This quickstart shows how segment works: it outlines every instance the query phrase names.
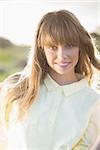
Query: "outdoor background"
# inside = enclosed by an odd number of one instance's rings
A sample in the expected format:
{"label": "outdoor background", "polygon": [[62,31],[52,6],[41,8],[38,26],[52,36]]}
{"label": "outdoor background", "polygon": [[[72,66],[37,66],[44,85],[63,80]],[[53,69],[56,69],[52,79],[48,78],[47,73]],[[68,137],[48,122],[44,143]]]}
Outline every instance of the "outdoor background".
{"label": "outdoor background", "polygon": [[5,78],[11,74],[21,70],[25,67],[27,60],[27,56],[31,48],[34,47],[34,42],[35,32],[37,28],[37,25],[41,17],[46,13],[50,11],[62,9],[66,9],[73,12],[75,14],[82,24],[89,32],[94,38],[95,40],[96,46],[99,52],[100,52],[100,1],[98,0],[83,0],[85,1],[79,0],[81,1],[75,0],[71,0],[67,1],[67,0],[62,1],[52,0],[51,1],[47,0],[32,0],[4,0],[0,0],[0,82],[2,82]]}
{"label": "outdoor background", "polygon": [[[35,32],[37,28],[37,25],[41,17],[46,13],[50,11],[62,9],[66,9],[73,12],[77,17],[80,21],[83,26],[88,30],[90,34],[94,37],[96,46],[98,50],[99,53],[100,51],[100,0],[50,0],[52,1],[46,0],[0,0],[0,80],[1,84],[2,82],[6,77],[15,72],[23,70],[26,64],[27,60],[27,56],[31,48],[34,47],[34,42]],[[0,144],[0,149],[4,150],[4,146],[6,145],[2,135],[2,128],[0,134],[1,135]],[[98,82],[98,83],[95,87],[95,83],[93,86],[96,90],[100,92],[100,82]],[[100,80],[99,76],[97,75],[98,76],[94,77],[95,81],[99,79]]]}

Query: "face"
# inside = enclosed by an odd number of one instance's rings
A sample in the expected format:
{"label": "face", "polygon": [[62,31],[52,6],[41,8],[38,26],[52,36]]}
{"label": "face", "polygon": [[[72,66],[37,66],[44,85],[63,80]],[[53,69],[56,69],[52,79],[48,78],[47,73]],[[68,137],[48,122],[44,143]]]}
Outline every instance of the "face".
{"label": "face", "polygon": [[57,46],[53,45],[55,46],[44,46],[44,50],[48,65],[50,66],[50,72],[53,76],[53,74],[66,75],[72,75],[75,71],[74,72],[75,68],[75,67],[78,61],[79,53],[79,48],[75,46],[71,45],[66,45],[68,46],[59,45]]}

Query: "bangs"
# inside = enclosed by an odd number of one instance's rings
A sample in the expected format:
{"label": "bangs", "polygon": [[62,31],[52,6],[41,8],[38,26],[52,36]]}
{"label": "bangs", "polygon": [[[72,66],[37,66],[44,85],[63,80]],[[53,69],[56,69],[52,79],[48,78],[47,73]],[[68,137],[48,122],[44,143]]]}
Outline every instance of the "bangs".
{"label": "bangs", "polygon": [[43,49],[45,47],[43,46],[59,45],[67,45],[71,44],[75,46],[79,46],[79,33],[77,27],[72,21],[68,20],[66,20],[66,15],[65,17],[63,16],[59,17],[61,16],[54,16],[50,18],[43,23],[45,24],[42,24],[40,32],[40,37],[39,42],[40,40],[40,45]]}

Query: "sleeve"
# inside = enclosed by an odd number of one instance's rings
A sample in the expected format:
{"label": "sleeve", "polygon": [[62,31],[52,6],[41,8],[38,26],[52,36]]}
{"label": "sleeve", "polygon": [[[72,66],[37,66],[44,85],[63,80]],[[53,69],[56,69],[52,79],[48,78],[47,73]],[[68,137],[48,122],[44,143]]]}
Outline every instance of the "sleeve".
{"label": "sleeve", "polygon": [[97,150],[93,147],[97,147],[100,146],[100,101],[98,101],[95,106],[93,110],[93,112],[90,119],[88,126],[83,136],[77,144],[72,150],[80,150],[78,149],[83,150]]}
{"label": "sleeve", "polygon": [[[21,73],[19,72],[15,74],[13,74],[4,80],[0,85],[0,150],[3,149],[1,150],[6,150],[6,146],[8,141],[8,129],[5,123],[5,108],[6,104],[7,96],[10,90],[15,87],[16,84],[20,77]],[[15,105],[14,108],[11,113],[10,121],[14,123],[14,121],[16,121],[15,115],[17,112],[17,107],[15,103],[12,105]]]}
{"label": "sleeve", "polygon": [[4,119],[4,115],[5,109],[4,104],[5,106],[5,101],[7,94],[8,89],[8,85],[3,83],[2,84],[0,87],[0,149],[5,150],[6,149],[7,141],[7,129],[4,122],[5,122]]}

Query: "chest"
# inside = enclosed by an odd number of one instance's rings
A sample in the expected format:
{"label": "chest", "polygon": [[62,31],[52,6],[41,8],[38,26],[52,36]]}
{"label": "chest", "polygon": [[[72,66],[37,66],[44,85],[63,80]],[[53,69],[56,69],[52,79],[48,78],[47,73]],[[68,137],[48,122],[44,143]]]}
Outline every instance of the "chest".
{"label": "chest", "polygon": [[42,148],[47,150],[46,148],[50,149],[50,150],[56,147],[59,147],[65,143],[69,145],[75,142],[83,132],[86,127],[88,122],[90,109],[92,104],[93,104],[93,101],[86,103],[87,95],[87,94],[82,97],[81,96],[77,94],[73,96],[67,97],[66,97],[62,91],[56,90],[56,92],[46,93],[44,95],[40,93],[40,96],[38,97],[38,101],[32,105],[28,112],[26,120],[22,123],[20,123],[12,128],[10,131],[10,135],[13,141],[15,131],[18,138],[17,141],[17,145],[24,145],[24,147],[33,148]]}

